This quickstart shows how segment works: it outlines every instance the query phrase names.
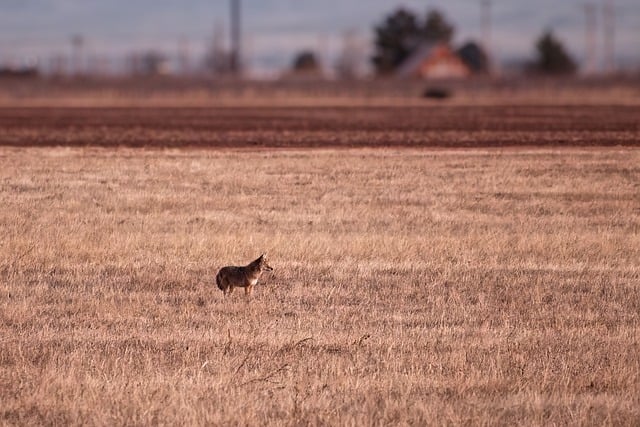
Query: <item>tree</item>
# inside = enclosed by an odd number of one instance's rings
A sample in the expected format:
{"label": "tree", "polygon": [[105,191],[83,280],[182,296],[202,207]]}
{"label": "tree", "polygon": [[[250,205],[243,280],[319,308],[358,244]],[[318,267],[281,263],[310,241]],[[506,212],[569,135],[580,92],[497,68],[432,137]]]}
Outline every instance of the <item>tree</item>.
{"label": "tree", "polygon": [[535,66],[537,71],[548,74],[574,74],[577,68],[576,63],[566,51],[562,43],[556,39],[551,31],[547,31],[540,37],[536,43],[536,48],[538,53],[538,57]]}
{"label": "tree", "polygon": [[420,21],[414,13],[406,9],[400,8],[386,17],[382,23],[375,28],[375,52],[372,61],[378,74],[383,75],[391,73],[402,63],[424,42],[448,42],[453,38],[454,28],[445,19],[441,13],[435,10],[428,13],[424,22]]}
{"label": "tree", "polygon": [[489,60],[487,55],[483,48],[477,43],[473,41],[469,41],[457,50],[458,55],[465,63],[473,73],[480,74],[484,74],[489,72]]}
{"label": "tree", "polygon": [[454,31],[454,27],[446,21],[443,14],[436,10],[433,10],[428,12],[422,31],[424,39],[431,42],[442,42],[449,43],[453,37]]}
{"label": "tree", "polygon": [[400,8],[386,18],[382,25],[375,28],[375,40],[376,52],[373,58],[373,62],[376,69],[379,74],[386,74],[390,73],[394,70],[412,53],[419,43],[420,35],[420,28],[415,15],[411,12],[405,9]]}
{"label": "tree", "polygon": [[292,69],[294,72],[307,73],[318,73],[320,70],[320,66],[315,53],[309,50],[305,50],[298,53],[295,57],[292,65]]}

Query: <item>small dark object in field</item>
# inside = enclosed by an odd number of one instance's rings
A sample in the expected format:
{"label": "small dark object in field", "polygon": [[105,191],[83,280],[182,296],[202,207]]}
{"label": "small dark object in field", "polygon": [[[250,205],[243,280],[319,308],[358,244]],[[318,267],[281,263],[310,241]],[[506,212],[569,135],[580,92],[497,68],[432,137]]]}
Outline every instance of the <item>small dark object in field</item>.
{"label": "small dark object in field", "polygon": [[440,87],[429,87],[424,90],[423,95],[424,98],[437,99],[446,99],[452,96],[452,92],[449,89]]}

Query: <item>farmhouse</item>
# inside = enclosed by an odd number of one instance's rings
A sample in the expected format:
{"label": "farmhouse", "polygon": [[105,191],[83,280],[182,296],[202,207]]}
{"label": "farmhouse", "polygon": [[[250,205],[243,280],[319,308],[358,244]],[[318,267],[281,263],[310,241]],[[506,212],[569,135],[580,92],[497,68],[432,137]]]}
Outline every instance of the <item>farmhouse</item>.
{"label": "farmhouse", "polygon": [[419,46],[398,68],[396,72],[396,77],[401,78],[445,79],[454,78],[464,78],[471,75],[471,70],[457,54],[448,44],[441,42],[436,43],[425,43]]}

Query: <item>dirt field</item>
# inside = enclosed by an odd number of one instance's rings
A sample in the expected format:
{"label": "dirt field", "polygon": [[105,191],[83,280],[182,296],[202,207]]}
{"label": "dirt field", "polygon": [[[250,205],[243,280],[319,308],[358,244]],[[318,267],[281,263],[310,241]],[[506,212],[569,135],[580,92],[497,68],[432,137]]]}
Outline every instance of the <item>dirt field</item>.
{"label": "dirt field", "polygon": [[[637,148],[574,147],[578,145],[639,145],[637,110],[622,107],[565,109],[505,108],[495,109],[385,109],[97,110],[4,109],[0,117],[0,263],[0,424],[13,425],[317,425],[639,425],[640,412],[640,152]],[[226,302],[212,280],[219,266],[248,262],[265,250],[275,268],[249,302],[238,291]],[[438,150],[378,148],[304,150],[292,147],[324,145],[337,146],[506,146],[556,145],[548,148]],[[244,147],[215,150],[49,147],[55,145],[188,146]],[[280,150],[246,150],[258,146],[279,146]]]}
{"label": "dirt field", "polygon": [[526,106],[497,105],[491,106],[462,106],[425,103],[424,106],[398,107],[355,107],[193,108],[0,108],[0,145],[23,146],[73,146],[204,147],[248,148],[265,147],[296,148],[309,147],[480,147],[537,146],[640,146],[640,106],[603,105],[591,106],[564,106],[560,105]]}

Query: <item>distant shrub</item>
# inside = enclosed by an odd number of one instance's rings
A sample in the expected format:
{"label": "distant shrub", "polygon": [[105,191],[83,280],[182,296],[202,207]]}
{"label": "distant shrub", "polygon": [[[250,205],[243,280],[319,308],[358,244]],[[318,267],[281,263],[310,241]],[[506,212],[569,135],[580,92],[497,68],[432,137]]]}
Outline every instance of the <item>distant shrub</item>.
{"label": "distant shrub", "polygon": [[449,98],[453,95],[450,89],[441,87],[429,87],[424,90],[423,94],[423,98],[434,99],[445,99]]}

